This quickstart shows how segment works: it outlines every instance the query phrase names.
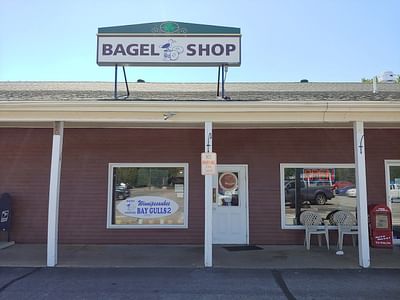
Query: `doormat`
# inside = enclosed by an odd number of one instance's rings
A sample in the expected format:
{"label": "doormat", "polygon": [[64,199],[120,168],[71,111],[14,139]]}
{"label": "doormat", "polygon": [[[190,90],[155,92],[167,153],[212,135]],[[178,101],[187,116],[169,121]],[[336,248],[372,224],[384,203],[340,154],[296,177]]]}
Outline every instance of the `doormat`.
{"label": "doormat", "polygon": [[225,249],[229,251],[241,251],[258,250],[263,250],[263,248],[255,245],[246,245],[242,246],[232,246],[222,247]]}

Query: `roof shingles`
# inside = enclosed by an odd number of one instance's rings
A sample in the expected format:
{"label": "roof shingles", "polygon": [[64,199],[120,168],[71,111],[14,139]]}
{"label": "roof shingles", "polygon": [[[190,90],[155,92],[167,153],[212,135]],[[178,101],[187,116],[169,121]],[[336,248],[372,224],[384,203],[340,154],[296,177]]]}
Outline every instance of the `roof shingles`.
{"label": "roof shingles", "polygon": [[[400,84],[378,84],[378,93],[372,93],[372,85],[357,83],[230,83],[226,85],[226,94],[234,101],[400,101]],[[110,82],[0,82],[0,101],[99,101],[113,101],[114,84]],[[216,97],[216,84],[206,83],[129,83],[131,95],[126,101],[222,101]],[[118,87],[120,93],[125,94],[125,85],[120,83]]]}

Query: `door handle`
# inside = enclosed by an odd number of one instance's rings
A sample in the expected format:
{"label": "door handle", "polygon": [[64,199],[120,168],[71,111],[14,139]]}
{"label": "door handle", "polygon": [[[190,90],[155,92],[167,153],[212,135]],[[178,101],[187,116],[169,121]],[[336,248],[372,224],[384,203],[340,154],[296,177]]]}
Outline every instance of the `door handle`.
{"label": "door handle", "polygon": [[213,198],[212,202],[215,203],[216,203],[216,188],[213,188],[212,193],[212,200]]}

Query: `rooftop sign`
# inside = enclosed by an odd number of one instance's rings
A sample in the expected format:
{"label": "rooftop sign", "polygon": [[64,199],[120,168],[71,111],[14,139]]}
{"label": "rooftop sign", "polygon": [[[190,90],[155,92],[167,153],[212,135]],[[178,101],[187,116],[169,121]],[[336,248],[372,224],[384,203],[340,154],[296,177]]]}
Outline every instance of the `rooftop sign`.
{"label": "rooftop sign", "polygon": [[97,36],[97,64],[101,66],[112,66],[116,65],[133,66],[219,66],[223,65],[234,66],[240,66],[241,59],[240,44],[241,39],[240,28],[216,26],[176,22],[166,21],[168,22],[151,23],[132,25],[108,27],[99,28]]}

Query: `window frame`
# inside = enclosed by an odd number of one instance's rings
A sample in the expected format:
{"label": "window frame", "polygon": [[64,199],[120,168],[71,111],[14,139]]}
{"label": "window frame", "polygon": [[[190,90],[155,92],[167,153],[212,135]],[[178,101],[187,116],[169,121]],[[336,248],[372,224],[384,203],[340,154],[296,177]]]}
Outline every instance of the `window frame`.
{"label": "window frame", "polygon": [[[188,195],[189,187],[189,163],[108,163],[108,182],[107,205],[107,221],[106,228],[109,229],[187,229],[189,225],[188,223],[189,207]],[[113,169],[117,167],[129,167],[136,168],[134,167],[158,168],[184,168],[184,222],[182,225],[172,224],[149,224],[145,225],[139,224],[135,225],[129,224],[112,224],[112,218],[113,210],[112,212],[113,186]]]}
{"label": "window frame", "polygon": [[286,220],[285,209],[285,178],[284,172],[285,168],[355,168],[355,163],[280,163],[280,189],[281,211],[281,229],[286,229],[303,230],[305,226],[301,225],[287,225],[285,221]]}

